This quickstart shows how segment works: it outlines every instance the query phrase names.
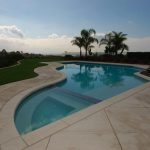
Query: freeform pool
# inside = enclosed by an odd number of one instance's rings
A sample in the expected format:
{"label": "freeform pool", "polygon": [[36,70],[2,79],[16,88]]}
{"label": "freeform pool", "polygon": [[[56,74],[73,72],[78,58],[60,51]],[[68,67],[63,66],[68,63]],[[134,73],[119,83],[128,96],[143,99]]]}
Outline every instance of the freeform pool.
{"label": "freeform pool", "polygon": [[111,65],[90,63],[85,63],[74,62],[70,63],[65,63],[64,68],[59,71],[65,72],[67,76],[67,80],[64,81],[52,87],[48,87],[35,92],[27,97],[21,102],[16,110],[15,117],[15,123],[18,130],[20,134],[24,134],[37,129],[48,124],[58,120],[62,118],[94,104],[123,92],[140,85],[145,83],[147,81],[134,75],[135,72],[139,72],[141,69],[133,67],[115,65]]}

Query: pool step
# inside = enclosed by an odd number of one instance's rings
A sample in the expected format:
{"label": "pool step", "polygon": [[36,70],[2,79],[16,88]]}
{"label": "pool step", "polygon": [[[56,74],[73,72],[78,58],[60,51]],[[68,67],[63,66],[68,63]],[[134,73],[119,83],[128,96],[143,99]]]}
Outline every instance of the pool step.
{"label": "pool step", "polygon": [[55,91],[54,92],[64,93],[72,96],[78,97],[82,99],[92,103],[95,104],[100,102],[103,101],[92,97],[80,94],[64,88],[54,87],[56,88],[51,89]]}

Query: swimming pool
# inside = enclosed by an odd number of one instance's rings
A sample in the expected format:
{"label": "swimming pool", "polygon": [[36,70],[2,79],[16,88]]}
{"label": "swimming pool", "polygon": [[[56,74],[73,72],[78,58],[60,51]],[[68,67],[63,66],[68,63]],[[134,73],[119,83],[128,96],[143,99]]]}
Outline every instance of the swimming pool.
{"label": "swimming pool", "polygon": [[27,97],[21,102],[16,110],[15,117],[15,123],[18,130],[20,134],[24,134],[37,129],[48,124],[56,121],[62,118],[99,102],[107,99],[111,97],[119,94],[130,89],[146,83],[147,81],[134,75],[134,73],[141,71],[141,69],[133,67],[116,65],[111,65],[91,63],[85,63],[74,62],[70,63],[64,63],[64,67],[59,71],[66,73],[68,79],[52,87],[48,87],[35,92]]}

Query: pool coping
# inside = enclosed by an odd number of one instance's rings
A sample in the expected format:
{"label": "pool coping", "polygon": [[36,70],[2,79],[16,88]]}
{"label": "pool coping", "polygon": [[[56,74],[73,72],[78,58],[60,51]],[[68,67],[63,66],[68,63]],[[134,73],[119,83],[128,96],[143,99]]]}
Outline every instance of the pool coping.
{"label": "pool coping", "polygon": [[[32,93],[38,90],[48,86],[51,86],[66,79],[67,78],[65,74],[61,72],[61,76],[58,80],[50,81],[42,85],[37,86],[21,92],[7,102],[1,111],[2,113],[2,118],[4,122],[3,123],[7,125],[5,126],[4,126],[3,130],[11,133],[10,139],[4,140],[4,143],[10,140],[16,138],[19,142],[20,140],[22,141],[28,146],[38,142],[45,138],[55,134],[56,133],[64,129],[81,120],[103,109],[128,97],[150,86],[150,82],[148,82],[142,85],[129,90],[113,97],[94,105],[93,105],[78,112],[61,119],[55,122],[40,128],[34,131],[28,133],[24,135],[20,135],[17,130],[15,126],[14,119],[14,115],[17,107],[23,99]],[[145,69],[145,66],[129,64],[107,63],[84,61],[62,61],[58,63],[67,62],[77,62],[92,63],[107,64],[120,65],[131,66]],[[135,74],[140,77],[150,81],[150,77],[147,77],[139,73]],[[61,63],[59,67],[53,67],[49,69],[56,71],[56,69],[63,66]]]}

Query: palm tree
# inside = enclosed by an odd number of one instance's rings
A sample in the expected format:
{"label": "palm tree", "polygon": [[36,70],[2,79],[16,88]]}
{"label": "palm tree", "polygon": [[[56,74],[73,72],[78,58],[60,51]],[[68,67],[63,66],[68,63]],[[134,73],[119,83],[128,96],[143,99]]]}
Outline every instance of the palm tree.
{"label": "palm tree", "polygon": [[125,50],[127,50],[128,52],[129,48],[128,45],[127,45],[123,43],[121,47],[122,47],[122,49],[120,53],[121,56],[124,51]]}
{"label": "palm tree", "polygon": [[100,40],[100,44],[98,45],[102,45],[104,44],[106,45],[105,49],[105,53],[112,54],[113,54],[117,55],[119,50],[121,50],[120,54],[122,54],[124,50],[129,50],[129,47],[123,42],[127,40],[127,34],[123,34],[122,32],[117,32],[113,31],[113,32],[106,34],[105,37]]}
{"label": "palm tree", "polygon": [[106,45],[105,49],[105,53],[112,54],[113,53],[112,46],[112,33],[109,33],[105,35],[105,37],[100,40],[100,42],[99,46],[106,44],[104,45]]}
{"label": "palm tree", "polygon": [[129,49],[127,45],[125,43],[124,45],[124,41],[128,40],[127,39],[127,36],[126,38],[127,34],[123,34],[122,32],[117,32],[113,31],[112,34],[112,43],[114,47],[115,53],[117,55],[119,50],[122,50],[123,53],[124,50],[128,50]]}
{"label": "palm tree", "polygon": [[93,45],[89,45],[88,47],[88,51],[89,55],[90,55],[94,54],[92,52],[92,48],[96,47]]}
{"label": "palm tree", "polygon": [[83,40],[83,46],[85,50],[85,57],[87,57],[87,53],[89,52],[89,54],[92,54],[91,49],[95,47],[94,46],[90,44],[96,43],[94,42],[98,43],[98,40],[94,37],[96,33],[97,32],[93,29],[88,29],[90,30],[83,29],[81,32],[81,36]]}
{"label": "palm tree", "polygon": [[81,49],[83,45],[83,39],[80,37],[74,37],[74,40],[71,41],[72,45],[75,45],[79,47],[80,49],[80,58],[82,56],[82,52]]}

